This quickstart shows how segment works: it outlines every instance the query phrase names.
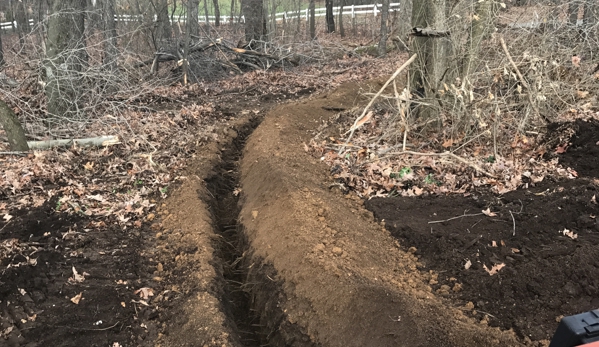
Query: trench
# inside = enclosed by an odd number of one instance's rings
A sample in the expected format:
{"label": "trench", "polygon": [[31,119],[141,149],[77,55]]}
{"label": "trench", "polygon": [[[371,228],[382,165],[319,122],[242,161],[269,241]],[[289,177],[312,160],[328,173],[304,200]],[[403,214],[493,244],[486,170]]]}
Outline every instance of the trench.
{"label": "trench", "polygon": [[213,175],[205,180],[212,199],[209,203],[211,209],[215,233],[220,236],[215,243],[216,248],[225,281],[223,303],[225,313],[234,324],[234,328],[242,345],[248,347],[258,347],[267,343],[267,337],[260,325],[260,315],[252,306],[252,293],[248,290],[247,281],[247,269],[243,260],[244,253],[248,247],[238,218],[241,208],[239,204],[239,194],[234,190],[238,188],[240,175],[239,166],[246,140],[259,124],[261,119],[253,118],[237,129],[237,136],[221,151],[221,161],[213,168]]}
{"label": "trench", "polygon": [[313,347],[319,346],[311,340],[303,327],[288,321],[286,313],[282,310],[287,298],[282,289],[284,283],[279,280],[275,268],[260,258],[253,256],[243,225],[239,221],[241,206],[238,192],[240,177],[240,162],[247,139],[260,123],[263,118],[253,118],[236,129],[237,136],[221,150],[221,159],[213,169],[213,174],[205,180],[210,194],[208,204],[211,210],[215,233],[219,236],[215,243],[219,263],[216,267],[221,268],[225,284],[222,300],[224,311],[232,324],[243,347],[276,346]]}

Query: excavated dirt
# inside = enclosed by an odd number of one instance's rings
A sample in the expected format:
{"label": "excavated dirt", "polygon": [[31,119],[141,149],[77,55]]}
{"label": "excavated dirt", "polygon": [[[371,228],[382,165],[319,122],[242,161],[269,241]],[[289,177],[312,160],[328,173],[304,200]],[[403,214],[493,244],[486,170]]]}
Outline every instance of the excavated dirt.
{"label": "excavated dirt", "polygon": [[[327,167],[303,151],[303,143],[308,142],[321,122],[335,114],[327,109],[349,108],[361,102],[358,92],[360,85],[345,85],[331,93],[278,107],[268,114],[263,122],[251,136],[245,149],[241,167],[242,208],[240,218],[248,245],[244,260],[249,269],[247,280],[255,310],[260,316],[261,325],[271,332],[269,341],[275,346],[521,346],[515,334],[490,327],[466,306],[456,305],[435,292],[429,283],[433,275],[418,270],[423,267],[418,255],[406,250],[377,222],[359,199],[335,190]],[[363,85],[369,92],[373,86]]]}

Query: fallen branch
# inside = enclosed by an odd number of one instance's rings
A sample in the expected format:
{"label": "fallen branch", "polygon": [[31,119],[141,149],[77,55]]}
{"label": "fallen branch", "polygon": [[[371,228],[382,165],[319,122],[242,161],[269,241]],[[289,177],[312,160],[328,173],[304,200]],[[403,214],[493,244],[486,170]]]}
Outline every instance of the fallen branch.
{"label": "fallen branch", "polygon": [[28,141],[27,144],[31,150],[37,149],[39,150],[43,149],[47,149],[55,147],[65,147],[75,145],[84,147],[89,146],[108,146],[118,144],[120,143],[118,136],[102,136],[98,137],[79,139],[63,139],[57,140],[35,141]]}
{"label": "fallen branch", "polygon": [[396,155],[401,155],[406,154],[410,155],[425,156],[448,157],[453,158],[463,163],[488,176],[492,178],[496,178],[494,175],[486,171],[476,164],[469,161],[450,152],[436,153],[427,153],[408,151],[403,151],[399,152],[388,153],[387,156]]}
{"label": "fallen branch", "polygon": [[[357,124],[366,116],[367,112],[374,102],[397,76],[416,59],[417,55],[418,54],[414,54],[414,55],[398,68],[395,72],[387,81],[382,87],[379,91],[370,101],[363,111],[360,117],[357,118],[354,123],[350,129],[350,134],[345,143],[346,146],[350,141],[353,136],[356,129]],[[339,154],[341,154],[345,148],[343,145],[339,150]]]}

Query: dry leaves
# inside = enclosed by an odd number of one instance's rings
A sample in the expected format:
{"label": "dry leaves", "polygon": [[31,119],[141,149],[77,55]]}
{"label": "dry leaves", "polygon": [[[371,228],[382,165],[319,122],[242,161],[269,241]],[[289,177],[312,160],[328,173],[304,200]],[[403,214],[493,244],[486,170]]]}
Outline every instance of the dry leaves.
{"label": "dry leaves", "polygon": [[82,296],[82,292],[80,292],[80,293],[70,299],[71,302],[77,305],[79,304],[79,302],[83,299]]}
{"label": "dry leaves", "polygon": [[491,276],[492,276],[498,273],[501,269],[505,267],[505,264],[503,263],[499,263],[501,264],[496,264],[491,267],[491,269],[490,269],[485,265],[483,265],[484,270]]}
{"label": "dry leaves", "polygon": [[559,232],[559,233],[570,238],[574,240],[578,238],[578,236],[575,232],[571,231],[566,228],[560,231]]}

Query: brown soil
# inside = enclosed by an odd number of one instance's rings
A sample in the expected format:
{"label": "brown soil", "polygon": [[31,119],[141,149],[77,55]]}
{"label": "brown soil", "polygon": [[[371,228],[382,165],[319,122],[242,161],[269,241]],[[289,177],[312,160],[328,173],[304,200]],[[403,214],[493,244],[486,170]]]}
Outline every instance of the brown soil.
{"label": "brown soil", "polygon": [[358,85],[347,85],[333,92],[274,109],[252,135],[245,150],[242,162],[242,209],[240,217],[249,248],[244,261],[249,267],[248,282],[255,284],[252,293],[256,309],[261,315],[261,325],[266,326],[274,346],[520,346],[514,334],[489,327],[464,307],[456,307],[435,293],[429,284],[431,274],[417,270],[421,265],[417,256],[402,249],[386,230],[374,221],[372,214],[363,207],[360,199],[330,189],[332,181],[324,164],[302,151],[304,141],[308,142],[321,122],[335,115],[322,107],[350,108],[359,102]]}
{"label": "brown soil", "polygon": [[[105,346],[116,342],[126,345],[146,346],[145,340],[151,340],[157,336],[155,309],[132,302],[141,300],[133,291],[143,287],[157,287],[150,275],[155,264],[140,252],[148,241],[144,236],[150,228],[146,226],[133,232],[121,230],[118,226],[110,225],[103,230],[90,232],[86,227],[93,220],[55,213],[57,198],[37,209],[17,211],[11,221],[2,227],[0,293],[2,308],[0,312],[0,346]],[[80,274],[88,273],[82,283],[69,283],[69,278],[73,276],[73,267]],[[72,303],[70,299],[81,293],[82,297],[78,304]],[[37,261],[35,266],[27,265],[28,261]]]}
{"label": "brown soil", "polygon": [[[112,223],[99,232],[89,232],[86,226],[95,220],[55,213],[56,200],[36,210],[15,212],[10,223],[0,222],[2,260],[0,278],[0,346],[165,346],[478,346],[543,346],[551,334],[559,315],[579,312],[597,304],[594,244],[598,230],[592,200],[596,186],[583,180],[545,186],[496,197],[482,193],[464,197],[449,197],[373,200],[366,203],[385,224],[377,222],[362,200],[337,189],[326,166],[303,149],[323,121],[335,116],[335,109],[345,109],[364,104],[359,91],[372,91],[383,83],[347,84],[332,92],[274,108],[252,134],[259,121],[245,116],[218,131],[220,139],[197,147],[179,186],[139,230],[122,230]],[[464,217],[431,226],[427,222],[481,211],[488,207],[499,216]],[[79,273],[90,273],[82,283],[68,284],[74,266]],[[491,277],[482,267],[504,262],[507,266]],[[150,287],[155,295],[143,300],[134,290]],[[566,228],[578,233],[575,241],[557,232]],[[578,146],[575,141],[561,159],[565,160]],[[77,305],[69,300],[81,292],[83,298]],[[28,258],[37,260],[37,266],[24,266]],[[467,271],[463,267],[467,259],[473,264]]]}

